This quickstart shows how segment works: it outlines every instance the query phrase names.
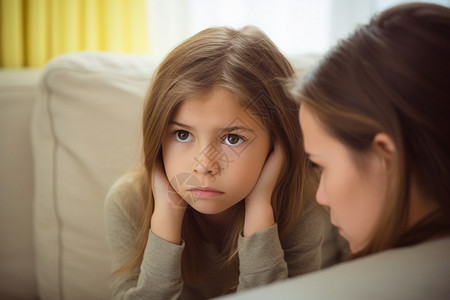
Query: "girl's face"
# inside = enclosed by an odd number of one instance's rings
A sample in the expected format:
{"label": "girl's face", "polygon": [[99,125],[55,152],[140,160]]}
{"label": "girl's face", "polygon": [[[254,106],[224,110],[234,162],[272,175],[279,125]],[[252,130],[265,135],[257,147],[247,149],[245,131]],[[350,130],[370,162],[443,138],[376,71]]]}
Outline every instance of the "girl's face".
{"label": "girl's face", "polygon": [[256,183],[269,151],[270,145],[270,140],[268,131],[252,113],[244,108],[232,94],[222,87],[215,87],[210,91],[195,97],[189,98],[182,102],[170,122],[162,144],[163,161],[167,177],[176,192],[197,211],[207,214],[219,214],[244,199],[250,192]]}
{"label": "girl's face", "polygon": [[338,227],[340,234],[349,242],[352,252],[360,251],[367,244],[369,237],[376,225],[377,219],[382,210],[388,185],[388,174],[382,159],[376,153],[366,154],[361,166],[356,164],[355,159],[349,148],[325,131],[322,125],[306,106],[302,105],[300,111],[300,123],[304,137],[304,143],[305,149],[310,159],[317,167],[321,173],[319,186],[316,196],[317,201],[321,204],[330,208],[331,223]]}

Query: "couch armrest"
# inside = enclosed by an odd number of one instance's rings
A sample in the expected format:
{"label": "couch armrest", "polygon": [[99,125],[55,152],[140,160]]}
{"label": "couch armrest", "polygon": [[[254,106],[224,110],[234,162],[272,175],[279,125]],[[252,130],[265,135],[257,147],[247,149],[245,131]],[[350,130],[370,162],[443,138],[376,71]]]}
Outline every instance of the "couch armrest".
{"label": "couch armrest", "polygon": [[37,69],[0,69],[0,242],[0,298],[13,299],[30,299],[37,298],[36,280],[34,270],[34,259],[32,239],[32,205],[33,183],[33,170],[30,139],[30,122],[32,109],[38,88],[38,80],[43,70]]}
{"label": "couch armrest", "polygon": [[110,276],[109,250],[105,238],[103,204],[107,192],[115,180],[136,162],[140,155],[140,118],[145,93],[157,63],[145,56],[95,52],[77,52],[56,57],[46,65],[32,118],[32,143],[35,179],[34,205],[34,222],[36,266],[39,294],[43,299],[109,299],[108,287]]}

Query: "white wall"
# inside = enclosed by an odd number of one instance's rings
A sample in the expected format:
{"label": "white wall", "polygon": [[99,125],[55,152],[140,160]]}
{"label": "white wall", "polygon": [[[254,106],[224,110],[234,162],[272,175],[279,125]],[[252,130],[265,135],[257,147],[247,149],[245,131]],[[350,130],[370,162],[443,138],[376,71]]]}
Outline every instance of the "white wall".
{"label": "white wall", "polygon": [[[396,4],[411,1],[397,0],[147,0],[148,8],[151,55],[158,57],[163,57],[174,47],[183,40],[203,29],[213,26],[229,26],[237,28],[250,24],[257,26],[265,32],[286,55],[294,55],[302,53],[322,53],[335,44],[337,40],[346,36],[359,24],[366,23],[374,13]],[[434,0],[422,2],[433,2],[450,6],[450,0]]]}

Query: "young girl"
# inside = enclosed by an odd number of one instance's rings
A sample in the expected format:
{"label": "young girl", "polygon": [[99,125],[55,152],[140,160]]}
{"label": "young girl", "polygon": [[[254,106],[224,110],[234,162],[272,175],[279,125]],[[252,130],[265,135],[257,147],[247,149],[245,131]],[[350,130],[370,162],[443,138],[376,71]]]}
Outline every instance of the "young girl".
{"label": "young girl", "polygon": [[113,284],[113,299],[137,299],[208,298],[265,284],[318,269],[320,265],[320,251],[324,229],[324,215],[313,199],[314,177],[308,171],[307,161],[302,148],[301,133],[297,118],[298,106],[289,101],[282,83],[293,76],[293,69],[287,60],[261,31],[250,26],[240,30],[221,28],[207,29],[193,36],[174,49],[160,65],[151,84],[143,114],[144,166],[122,177],[108,192],[105,207],[107,234],[111,249],[115,278]]}
{"label": "young girl", "polygon": [[450,257],[450,71],[449,63],[450,45],[450,8],[430,4],[414,3],[392,8],[373,18],[369,24],[359,28],[348,38],[333,48],[295,90],[296,98],[301,104],[299,116],[304,139],[305,150],[320,173],[320,181],[316,196],[318,202],[330,209],[331,222],[338,227],[342,236],[348,240],[355,259],[331,268],[235,297],[241,299],[303,298],[308,299],[449,299]]}

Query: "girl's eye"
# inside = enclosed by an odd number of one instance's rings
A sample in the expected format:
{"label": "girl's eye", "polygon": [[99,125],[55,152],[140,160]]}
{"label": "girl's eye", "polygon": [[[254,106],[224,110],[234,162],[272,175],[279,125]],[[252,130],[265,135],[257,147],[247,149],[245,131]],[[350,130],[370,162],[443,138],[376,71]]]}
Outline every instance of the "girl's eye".
{"label": "girl's eye", "polygon": [[182,130],[178,130],[174,132],[175,137],[177,141],[182,142],[189,142],[193,140],[192,136],[188,131]]}
{"label": "girl's eye", "polygon": [[229,134],[225,136],[224,140],[225,144],[229,145],[230,146],[238,146],[242,144],[245,141],[244,138],[236,134]]}

